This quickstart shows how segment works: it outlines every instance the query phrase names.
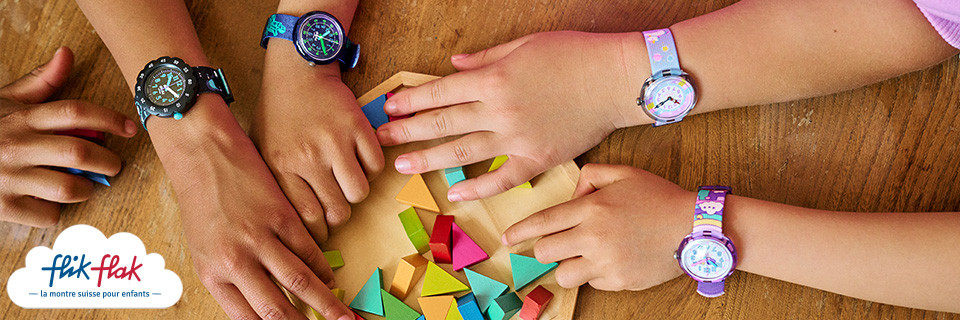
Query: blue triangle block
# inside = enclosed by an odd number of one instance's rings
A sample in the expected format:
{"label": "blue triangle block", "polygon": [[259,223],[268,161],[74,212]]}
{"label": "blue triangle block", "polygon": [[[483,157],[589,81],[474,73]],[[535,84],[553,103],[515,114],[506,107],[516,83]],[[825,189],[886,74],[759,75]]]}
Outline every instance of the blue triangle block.
{"label": "blue triangle block", "polygon": [[382,272],[380,268],[377,268],[357,294],[348,307],[380,316],[384,316],[384,311],[381,292],[382,288]]}
{"label": "blue triangle block", "polygon": [[470,300],[465,303],[458,306],[458,310],[461,316],[465,320],[484,320],[484,318],[478,307],[476,300]]}
{"label": "blue triangle block", "polygon": [[507,285],[490,278],[466,268],[464,268],[467,278],[476,300],[478,306],[481,311],[486,310],[491,303],[509,289]]}
{"label": "blue triangle block", "polygon": [[524,287],[552,270],[558,266],[558,263],[554,262],[549,264],[541,264],[534,258],[511,253],[510,256],[514,285],[514,290],[520,290]]}
{"label": "blue triangle block", "polygon": [[375,129],[384,124],[389,122],[389,118],[384,112],[383,108],[385,103],[387,99],[386,95],[382,95],[365,105],[361,107],[362,112],[363,112],[370,123]]}
{"label": "blue triangle block", "polygon": [[471,292],[457,299],[458,306],[461,306],[471,301],[477,302],[475,296],[473,292]]}

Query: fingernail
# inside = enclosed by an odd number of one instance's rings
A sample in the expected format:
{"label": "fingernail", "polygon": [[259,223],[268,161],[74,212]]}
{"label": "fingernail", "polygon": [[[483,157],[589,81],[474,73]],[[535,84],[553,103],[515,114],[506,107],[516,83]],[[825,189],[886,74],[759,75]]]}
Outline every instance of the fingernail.
{"label": "fingernail", "polygon": [[54,56],[55,56],[61,53],[62,50],[63,52],[64,46],[63,48],[62,46],[58,48],[55,52]]}
{"label": "fingernail", "polygon": [[384,105],[384,111],[387,113],[393,113],[396,111],[397,107],[396,108],[396,103],[392,101],[387,101]]}
{"label": "fingernail", "polygon": [[502,235],[501,241],[504,246],[509,246],[508,242],[507,241],[506,235],[504,235],[506,234]]}
{"label": "fingernail", "polygon": [[468,56],[470,55],[466,54],[456,54],[458,55],[454,55],[450,58],[453,60],[459,60],[467,57]]}
{"label": "fingernail", "polygon": [[463,199],[461,194],[457,192],[451,192],[449,193],[448,194],[448,200],[451,202],[455,202],[462,201]]}
{"label": "fingernail", "polygon": [[353,320],[351,316],[347,315],[343,315],[345,316],[341,316],[338,320]]}
{"label": "fingernail", "polygon": [[398,172],[403,173],[408,172],[411,168],[411,164],[409,160],[402,156],[397,158],[395,162],[395,167]]}
{"label": "fingernail", "polygon": [[125,122],[125,133],[126,133],[130,135],[134,135],[137,131],[136,123],[134,121],[127,119]]}

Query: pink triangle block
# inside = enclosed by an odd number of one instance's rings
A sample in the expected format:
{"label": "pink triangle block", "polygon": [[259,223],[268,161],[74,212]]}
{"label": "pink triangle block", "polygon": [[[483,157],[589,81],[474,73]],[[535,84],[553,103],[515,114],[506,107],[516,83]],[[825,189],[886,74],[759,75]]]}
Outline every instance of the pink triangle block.
{"label": "pink triangle block", "polygon": [[454,222],[452,225],[452,238],[451,242],[452,246],[452,264],[455,271],[459,271],[465,268],[485,260],[489,258],[489,257],[478,244],[477,244]]}

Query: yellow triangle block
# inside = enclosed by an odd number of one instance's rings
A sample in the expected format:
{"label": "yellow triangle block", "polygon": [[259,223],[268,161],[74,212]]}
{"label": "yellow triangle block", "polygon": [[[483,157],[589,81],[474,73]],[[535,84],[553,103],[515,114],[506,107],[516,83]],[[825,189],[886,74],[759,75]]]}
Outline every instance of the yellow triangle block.
{"label": "yellow triangle block", "polygon": [[459,311],[458,305],[457,305],[456,301],[453,301],[446,316],[446,320],[464,320]]}
{"label": "yellow triangle block", "polygon": [[425,182],[420,174],[415,174],[401,190],[397,195],[395,199],[399,202],[418,208],[439,213],[440,211]]}
{"label": "yellow triangle block", "polygon": [[422,287],[421,296],[432,296],[468,290],[470,288],[432,262],[428,262],[424,283]]}
{"label": "yellow triangle block", "polygon": [[[508,156],[506,155],[503,155],[495,157],[493,162],[487,172],[491,172],[499,168],[508,160]],[[532,186],[529,181],[528,181],[515,187],[516,188],[525,188],[530,189],[533,187]]]}
{"label": "yellow triangle block", "polygon": [[418,299],[423,314],[427,320],[445,320],[447,317],[449,308],[451,308],[451,303],[455,309],[456,307],[456,299],[451,295],[444,296],[422,297]]}

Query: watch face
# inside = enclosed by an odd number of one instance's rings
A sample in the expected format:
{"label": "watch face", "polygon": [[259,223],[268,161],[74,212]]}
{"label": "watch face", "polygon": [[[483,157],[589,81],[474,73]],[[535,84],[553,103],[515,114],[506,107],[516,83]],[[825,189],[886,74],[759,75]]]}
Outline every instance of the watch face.
{"label": "watch face", "polygon": [[331,61],[339,52],[342,46],[344,38],[341,26],[333,17],[325,13],[314,13],[301,18],[296,31],[297,39],[296,43],[298,48],[301,53],[307,55],[310,59],[322,62]]}
{"label": "watch face", "polygon": [[653,117],[659,119],[672,119],[686,114],[694,105],[696,101],[695,93],[692,85],[686,77],[678,76],[667,76],[656,80],[649,84],[645,91],[643,105],[642,107]]}
{"label": "watch face", "polygon": [[719,280],[726,276],[732,269],[734,265],[734,260],[729,250],[724,244],[717,240],[708,238],[693,240],[686,245],[682,251],[679,258],[681,263],[685,270],[693,276],[705,280]]}
{"label": "watch face", "polygon": [[160,106],[168,106],[178,101],[184,95],[186,80],[184,74],[179,68],[171,65],[161,65],[154,70],[147,78],[144,84],[146,88],[146,96],[149,101],[155,105]]}

